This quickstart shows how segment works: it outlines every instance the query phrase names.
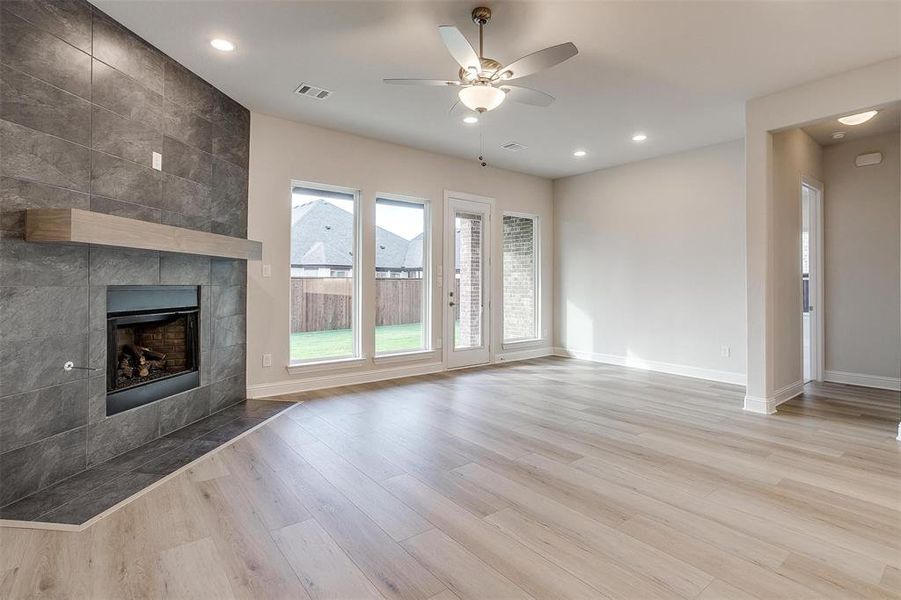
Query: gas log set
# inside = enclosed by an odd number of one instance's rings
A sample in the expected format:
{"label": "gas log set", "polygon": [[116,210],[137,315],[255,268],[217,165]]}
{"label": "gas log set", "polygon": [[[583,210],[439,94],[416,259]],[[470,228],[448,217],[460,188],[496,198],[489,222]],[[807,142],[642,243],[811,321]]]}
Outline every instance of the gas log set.
{"label": "gas log set", "polygon": [[117,379],[121,381],[121,385],[130,385],[130,380],[137,378],[142,379],[153,378],[152,373],[159,373],[159,377],[168,374],[166,367],[166,353],[157,352],[149,348],[132,344],[125,344],[121,348],[118,359]]}
{"label": "gas log set", "polygon": [[188,366],[187,332],[186,328],[187,322],[184,315],[171,315],[147,322],[131,323],[117,327],[115,331],[116,365],[116,374],[113,389],[123,389],[185,371]]}

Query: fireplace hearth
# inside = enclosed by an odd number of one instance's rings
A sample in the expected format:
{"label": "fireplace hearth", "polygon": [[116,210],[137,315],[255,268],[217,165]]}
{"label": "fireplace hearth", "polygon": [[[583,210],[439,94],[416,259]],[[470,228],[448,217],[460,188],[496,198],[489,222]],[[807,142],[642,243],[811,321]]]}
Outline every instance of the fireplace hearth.
{"label": "fireplace hearth", "polygon": [[111,415],[167,397],[199,386],[199,288],[195,286],[110,286],[107,295],[107,415]]}

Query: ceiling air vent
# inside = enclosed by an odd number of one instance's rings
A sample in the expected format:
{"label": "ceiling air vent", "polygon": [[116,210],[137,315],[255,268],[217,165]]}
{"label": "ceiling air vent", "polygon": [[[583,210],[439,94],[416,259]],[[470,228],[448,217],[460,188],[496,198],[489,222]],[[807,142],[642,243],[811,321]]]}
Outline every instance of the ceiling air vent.
{"label": "ceiling air vent", "polygon": [[301,83],[295,90],[296,94],[309,97],[320,100],[327,99],[332,93],[331,91],[305,83]]}
{"label": "ceiling air vent", "polygon": [[523,150],[528,147],[524,145],[516,142],[509,142],[502,145],[501,148],[513,152],[517,152]]}

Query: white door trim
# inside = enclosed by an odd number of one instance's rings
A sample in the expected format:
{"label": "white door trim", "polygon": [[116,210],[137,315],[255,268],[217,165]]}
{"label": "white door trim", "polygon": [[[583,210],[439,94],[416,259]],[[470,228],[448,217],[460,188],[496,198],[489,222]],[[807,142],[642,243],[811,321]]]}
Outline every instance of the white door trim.
{"label": "white door trim", "polygon": [[813,309],[810,314],[811,350],[812,355],[810,376],[813,381],[822,381],[824,377],[825,350],[824,345],[825,306],[824,301],[824,263],[823,206],[824,186],[822,182],[803,175],[801,183],[816,192],[811,199],[809,207],[810,226],[809,231],[809,258],[810,276],[809,287],[810,299]]}
{"label": "white door trim", "polygon": [[[443,279],[443,288],[441,294],[443,322],[442,335],[443,361],[448,369],[459,368],[490,363],[492,354],[491,300],[492,296],[492,218],[494,214],[495,199],[468,193],[444,190],[444,215],[443,232],[444,238]],[[482,239],[483,252],[482,297],[483,304],[482,321],[483,347],[478,350],[458,352],[454,350],[454,324],[453,313],[449,304],[449,292],[454,289],[455,277],[455,228],[454,205],[470,203],[474,209],[485,215]]]}

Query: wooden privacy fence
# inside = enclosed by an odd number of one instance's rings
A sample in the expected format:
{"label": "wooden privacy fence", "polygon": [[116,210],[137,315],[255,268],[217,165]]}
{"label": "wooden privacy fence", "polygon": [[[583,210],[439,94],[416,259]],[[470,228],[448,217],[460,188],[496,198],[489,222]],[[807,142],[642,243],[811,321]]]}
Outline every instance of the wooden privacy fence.
{"label": "wooden privacy fence", "polygon": [[[303,332],[350,328],[352,309],[352,278],[292,278],[291,283],[292,316],[291,321],[292,332]],[[376,279],[376,325],[395,325],[420,322],[422,313],[422,279]]]}

